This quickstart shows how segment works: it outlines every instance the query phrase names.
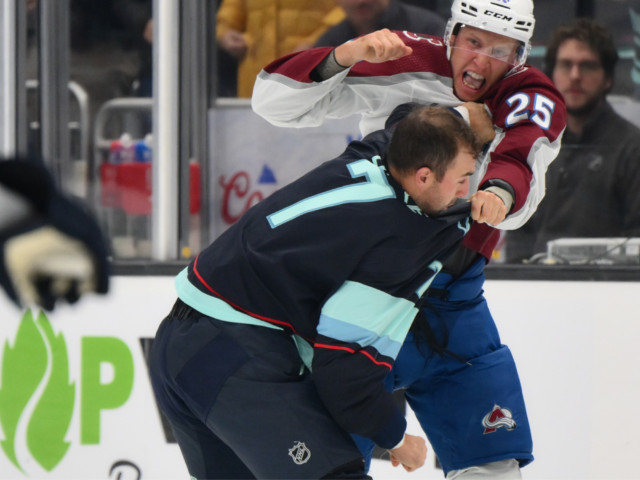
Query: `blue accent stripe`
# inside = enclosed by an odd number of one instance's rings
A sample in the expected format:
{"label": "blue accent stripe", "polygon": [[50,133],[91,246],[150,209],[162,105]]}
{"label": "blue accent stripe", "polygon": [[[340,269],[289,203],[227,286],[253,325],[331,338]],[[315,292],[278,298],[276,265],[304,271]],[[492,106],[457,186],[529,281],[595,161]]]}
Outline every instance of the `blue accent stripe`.
{"label": "blue accent stripe", "polygon": [[317,332],[331,338],[349,343],[358,343],[361,347],[372,346],[380,353],[395,359],[417,312],[414,303],[406,299],[393,296],[369,286],[357,282],[347,281],[338,290],[325,304],[322,310]]}
{"label": "blue accent stripe", "polygon": [[185,267],[176,277],[174,282],[179,298],[185,303],[199,312],[203,314],[217,319],[223,321],[261,326],[274,329],[283,330],[282,328],[267,322],[254,318],[235,309],[224,301],[218,298],[207,294],[197,289],[188,279],[188,271]]}
{"label": "blue accent stripe", "polygon": [[402,345],[402,342],[398,342],[393,340],[387,336],[382,337],[378,337],[376,333],[367,329],[332,318],[325,315],[321,315],[319,327],[319,332],[326,336],[348,343],[356,343],[362,347],[367,346],[371,346],[384,355],[393,358],[397,356]]}

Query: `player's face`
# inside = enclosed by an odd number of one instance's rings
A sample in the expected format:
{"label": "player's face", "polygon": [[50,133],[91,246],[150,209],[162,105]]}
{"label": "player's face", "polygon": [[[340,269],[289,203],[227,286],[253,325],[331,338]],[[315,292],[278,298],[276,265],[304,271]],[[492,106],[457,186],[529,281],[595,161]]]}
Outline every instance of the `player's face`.
{"label": "player's face", "polygon": [[517,56],[518,41],[501,35],[468,26],[462,26],[456,35],[451,37],[451,62],[454,91],[457,97],[464,101],[477,101],[483,98],[489,89],[498,82],[515,63]]}
{"label": "player's face", "polygon": [[414,200],[423,211],[430,215],[436,215],[453,205],[458,198],[462,198],[467,196],[469,192],[469,180],[475,169],[475,158],[473,154],[467,150],[462,149],[458,154],[442,179],[438,180],[433,172],[427,177],[420,192]]}
{"label": "player's face", "polygon": [[611,81],[606,75],[598,56],[586,43],[573,39],[568,39],[559,46],[556,61],[552,74],[553,80],[556,86],[565,99],[568,114],[578,115],[585,114],[592,110],[595,106],[603,100],[611,85]]}

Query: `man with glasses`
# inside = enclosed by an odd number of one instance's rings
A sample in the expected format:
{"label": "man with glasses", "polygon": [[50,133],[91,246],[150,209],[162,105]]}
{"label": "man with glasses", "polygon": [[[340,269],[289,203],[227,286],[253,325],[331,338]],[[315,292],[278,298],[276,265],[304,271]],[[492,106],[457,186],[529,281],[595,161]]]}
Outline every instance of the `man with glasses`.
{"label": "man with glasses", "polygon": [[559,27],[553,33],[549,41],[545,62],[549,75],[565,99],[567,110],[567,128],[560,153],[547,172],[547,194],[536,214],[524,228],[509,234],[507,249],[509,261],[519,261],[545,251],[547,242],[561,237],[640,237],[640,130],[616,113],[605,97],[612,89],[618,55],[611,34],[601,25],[591,19],[579,19],[572,24]]}
{"label": "man with glasses", "polygon": [[[363,134],[379,127],[394,106],[409,101],[453,106],[464,116],[466,109],[458,107],[465,101],[481,102],[493,116],[496,135],[481,158],[472,179],[472,209],[479,214],[464,242],[435,278],[431,294],[423,300],[423,306],[387,380],[388,389],[405,389],[406,397],[436,453],[448,478],[520,478],[520,467],[533,460],[531,435],[518,374],[509,349],[503,345],[483,294],[484,269],[500,237],[499,229],[517,229],[530,218],[544,194],[544,172],[559,150],[566,114],[562,97],[545,74],[525,64],[535,23],[532,0],[454,0],[444,38],[407,32],[377,31],[333,48],[317,48],[279,59],[264,68],[256,80],[252,101],[253,110],[275,125],[300,127],[320,125],[325,119],[360,114]],[[361,442],[361,448],[370,455],[372,443]]]}

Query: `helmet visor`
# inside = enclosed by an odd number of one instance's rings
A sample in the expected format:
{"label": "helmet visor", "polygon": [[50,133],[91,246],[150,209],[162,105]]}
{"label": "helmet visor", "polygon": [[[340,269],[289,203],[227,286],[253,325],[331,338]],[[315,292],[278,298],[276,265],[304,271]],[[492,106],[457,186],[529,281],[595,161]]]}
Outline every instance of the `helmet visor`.
{"label": "helmet visor", "polygon": [[478,54],[482,54],[513,66],[517,66],[525,62],[526,57],[524,45],[519,41],[497,34],[491,34],[491,38],[488,38],[484,35],[478,34],[478,27],[468,27],[460,24],[460,28],[455,29],[455,37],[451,46],[453,48],[472,52]]}

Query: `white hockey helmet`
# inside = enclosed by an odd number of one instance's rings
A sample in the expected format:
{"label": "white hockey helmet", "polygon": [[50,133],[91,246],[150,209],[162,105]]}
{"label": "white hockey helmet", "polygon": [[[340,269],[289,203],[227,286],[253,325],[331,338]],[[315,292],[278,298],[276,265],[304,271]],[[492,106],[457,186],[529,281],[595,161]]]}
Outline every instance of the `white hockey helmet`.
{"label": "white hockey helmet", "polygon": [[520,65],[525,62],[531,48],[530,41],[534,31],[535,19],[533,12],[534,6],[532,0],[454,0],[451,9],[451,16],[446,27],[444,37],[448,49],[447,51],[449,59],[451,54],[450,39],[451,35],[456,34],[461,25],[467,25],[505,36],[519,41],[523,45],[518,51],[516,66]]}

